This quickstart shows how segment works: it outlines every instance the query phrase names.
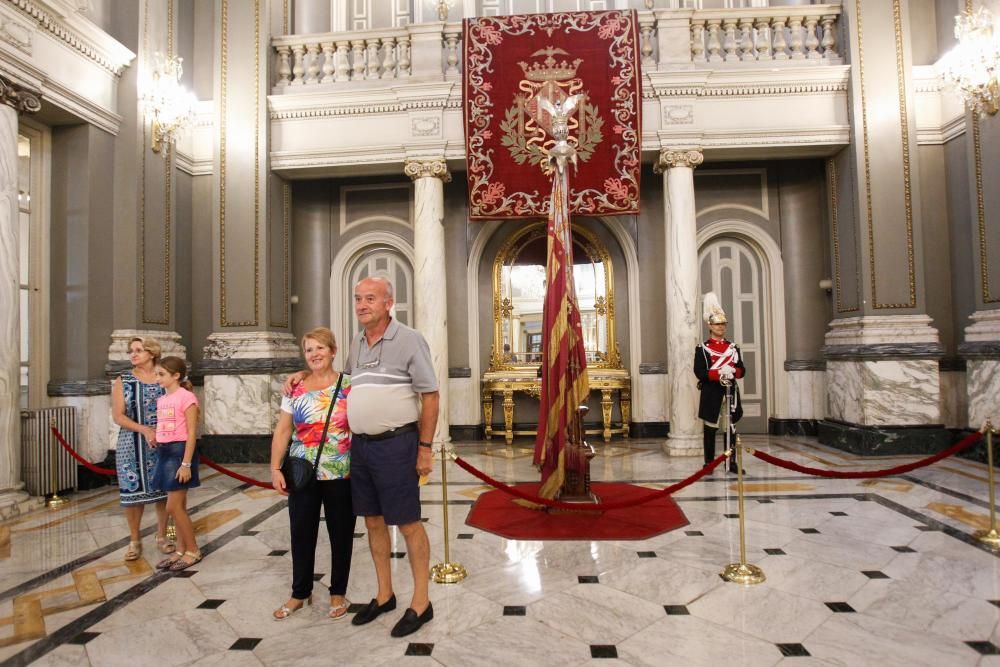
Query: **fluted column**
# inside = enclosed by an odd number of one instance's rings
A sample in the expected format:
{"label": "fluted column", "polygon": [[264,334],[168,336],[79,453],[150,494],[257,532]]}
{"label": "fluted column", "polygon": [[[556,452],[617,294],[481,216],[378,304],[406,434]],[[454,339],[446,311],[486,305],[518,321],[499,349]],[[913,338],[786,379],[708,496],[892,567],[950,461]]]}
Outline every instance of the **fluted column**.
{"label": "fluted column", "polygon": [[18,513],[19,504],[28,498],[20,478],[21,465],[19,400],[20,396],[20,351],[18,210],[17,206],[18,176],[17,142],[18,138],[18,114],[38,111],[41,105],[35,94],[23,90],[5,78],[0,77],[0,518]]}
{"label": "fluted column", "polygon": [[415,326],[424,336],[429,344],[435,373],[440,387],[440,408],[435,441],[449,440],[447,301],[445,262],[446,254],[443,220],[444,214],[444,183],[451,179],[444,159],[412,159],[405,162],[404,173],[414,181],[415,216],[414,225],[414,280]]}
{"label": "fluted column", "polygon": [[699,326],[697,285],[698,267],[697,257],[696,214],[693,171],[703,160],[703,154],[698,150],[664,150],[660,155],[656,168],[664,177],[665,262],[669,401],[670,436],[662,448],[670,455],[696,455],[700,453],[702,441],[697,416],[698,395],[692,365],[694,350],[699,340]]}

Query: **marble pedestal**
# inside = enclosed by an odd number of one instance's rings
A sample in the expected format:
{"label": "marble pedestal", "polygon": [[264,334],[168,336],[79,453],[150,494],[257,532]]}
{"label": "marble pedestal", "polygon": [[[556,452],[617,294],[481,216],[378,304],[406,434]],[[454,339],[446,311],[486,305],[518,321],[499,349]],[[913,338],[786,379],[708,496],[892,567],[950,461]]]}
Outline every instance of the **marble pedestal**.
{"label": "marble pedestal", "polygon": [[1000,309],[989,311],[977,311],[970,318],[974,323],[965,329],[965,341],[959,347],[959,354],[967,360],[966,383],[968,406],[968,427],[975,429],[981,428],[987,419],[991,420],[995,428],[1000,424]]}
{"label": "marble pedestal", "polygon": [[849,318],[832,322],[823,351],[826,358],[826,419],[819,427],[820,441],[859,454],[883,455],[935,451],[952,439],[944,428],[941,413],[939,363],[943,350],[929,317],[921,315]]}

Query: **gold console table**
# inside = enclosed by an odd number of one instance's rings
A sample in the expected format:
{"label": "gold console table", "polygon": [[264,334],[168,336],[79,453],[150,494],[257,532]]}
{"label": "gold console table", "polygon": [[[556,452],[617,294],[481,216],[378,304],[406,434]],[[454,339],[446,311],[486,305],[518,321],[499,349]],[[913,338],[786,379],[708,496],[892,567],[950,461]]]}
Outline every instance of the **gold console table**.
{"label": "gold console table", "polygon": [[[514,393],[523,393],[538,399],[540,392],[540,381],[534,369],[526,370],[517,369],[508,371],[491,371],[484,374],[482,381],[482,401],[486,440],[490,439],[496,433],[503,433],[507,444],[511,444],[515,436],[536,436],[537,430],[514,430]],[[631,386],[629,374],[625,369],[588,368],[590,391],[601,391],[602,428],[585,430],[587,435],[601,435],[606,443],[613,435],[619,434],[629,438],[629,426],[631,415]],[[494,400],[497,395],[501,395],[504,418],[504,430],[498,431],[492,427]],[[622,421],[621,427],[612,428],[613,393],[617,391]]]}

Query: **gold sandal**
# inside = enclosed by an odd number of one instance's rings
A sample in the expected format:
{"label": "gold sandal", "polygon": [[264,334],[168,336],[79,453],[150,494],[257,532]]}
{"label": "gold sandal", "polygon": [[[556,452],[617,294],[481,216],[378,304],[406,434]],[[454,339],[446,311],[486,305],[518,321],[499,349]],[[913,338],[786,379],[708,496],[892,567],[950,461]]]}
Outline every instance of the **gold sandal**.
{"label": "gold sandal", "polygon": [[178,557],[176,561],[169,568],[170,571],[177,572],[184,570],[196,564],[202,560],[202,555],[200,551],[186,551]]}
{"label": "gold sandal", "polygon": [[155,539],[158,550],[163,554],[170,554],[176,552],[176,545],[165,536],[157,535]]}
{"label": "gold sandal", "polygon": [[124,556],[124,561],[135,561],[141,558],[142,554],[142,545],[141,541],[130,541],[129,546]]}
{"label": "gold sandal", "polygon": [[[273,612],[273,616],[274,620],[279,621],[284,620],[293,614],[310,605],[312,600],[311,597],[301,600],[294,598],[290,598],[289,601],[284,604]],[[297,600],[302,603],[297,607],[289,607],[288,604],[293,600]]]}
{"label": "gold sandal", "polygon": [[351,602],[345,597],[344,598],[343,602],[335,605],[331,603],[331,607],[327,617],[335,621],[346,618]]}

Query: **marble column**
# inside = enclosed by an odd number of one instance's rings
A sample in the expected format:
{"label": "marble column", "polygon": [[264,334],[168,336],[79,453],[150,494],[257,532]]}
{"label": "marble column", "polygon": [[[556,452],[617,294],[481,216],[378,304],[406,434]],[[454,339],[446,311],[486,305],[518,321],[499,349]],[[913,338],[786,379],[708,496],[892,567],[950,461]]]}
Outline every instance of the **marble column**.
{"label": "marble column", "polygon": [[440,387],[440,407],[435,440],[446,443],[449,439],[448,382],[447,290],[444,270],[446,255],[443,220],[444,214],[444,183],[451,181],[444,158],[431,159],[408,159],[403,170],[414,182],[415,215],[414,226],[414,280],[415,326],[424,336],[429,344],[435,373]]}
{"label": "marble column", "polygon": [[702,447],[701,426],[697,418],[698,393],[691,367],[694,350],[700,335],[700,318],[698,313],[696,212],[693,169],[703,162],[703,154],[698,150],[664,150],[660,155],[656,168],[664,177],[665,261],[669,403],[670,436],[663,446],[665,452],[672,455],[699,455]]}
{"label": "marble column", "polygon": [[18,129],[18,113],[39,111],[40,103],[37,96],[0,77],[0,278],[0,341],[4,341],[0,346],[0,519],[19,513],[21,505],[29,499],[21,481],[20,422],[20,295],[18,225],[18,162],[17,151]]}

